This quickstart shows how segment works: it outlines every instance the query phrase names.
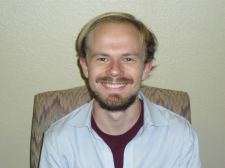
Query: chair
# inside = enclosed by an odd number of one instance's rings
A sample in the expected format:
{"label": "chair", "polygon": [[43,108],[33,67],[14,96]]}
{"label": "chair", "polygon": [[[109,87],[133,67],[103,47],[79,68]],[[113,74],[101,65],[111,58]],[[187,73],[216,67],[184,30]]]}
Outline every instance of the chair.
{"label": "chair", "polygon": [[[78,87],[66,90],[58,91],[53,91],[42,93],[35,95],[34,102],[33,120],[32,125],[31,137],[31,141],[30,162],[31,168],[38,168],[39,161],[44,133],[48,128],[51,124],[63,117],[77,108],[89,102],[91,98],[88,88],[86,86]],[[191,123],[191,117],[189,97],[186,92],[176,91],[163,89],[147,86],[142,86],[140,90],[150,101],[154,103],[162,106],[184,117]]]}

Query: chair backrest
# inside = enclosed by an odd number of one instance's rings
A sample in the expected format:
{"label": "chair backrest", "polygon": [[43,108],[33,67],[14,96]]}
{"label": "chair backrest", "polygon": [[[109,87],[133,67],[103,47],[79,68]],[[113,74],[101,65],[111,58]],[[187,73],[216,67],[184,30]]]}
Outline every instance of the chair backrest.
{"label": "chair backrest", "polygon": [[[63,117],[77,108],[89,102],[91,98],[90,94],[86,86],[79,87],[66,90],[58,91],[53,91],[42,93],[35,95],[34,104],[33,120],[32,124],[31,141],[30,162],[31,168],[38,168],[39,161],[44,133],[48,128],[51,124]],[[140,90],[150,101],[154,103],[162,106],[186,118],[191,123],[191,117],[189,97],[187,93],[185,92],[169,90],[152,87],[146,86],[142,86]]]}

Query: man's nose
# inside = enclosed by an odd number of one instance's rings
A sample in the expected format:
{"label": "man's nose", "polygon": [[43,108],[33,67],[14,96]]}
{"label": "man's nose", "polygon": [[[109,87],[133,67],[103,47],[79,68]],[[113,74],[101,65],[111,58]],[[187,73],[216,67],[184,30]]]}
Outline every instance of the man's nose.
{"label": "man's nose", "polygon": [[121,63],[118,61],[112,61],[109,66],[106,72],[106,75],[110,75],[115,77],[120,76],[122,76],[124,73],[124,71],[123,71]]}

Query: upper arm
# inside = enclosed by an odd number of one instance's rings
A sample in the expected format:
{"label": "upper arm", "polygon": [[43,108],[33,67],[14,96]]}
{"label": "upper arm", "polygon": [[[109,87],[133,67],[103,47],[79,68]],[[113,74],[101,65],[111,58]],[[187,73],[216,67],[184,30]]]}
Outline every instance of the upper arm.
{"label": "upper arm", "polygon": [[202,167],[201,164],[199,152],[199,145],[197,135],[195,131],[194,131],[192,127],[189,127],[185,129],[183,148],[180,160],[179,167],[182,168],[200,168]]}
{"label": "upper arm", "polygon": [[57,149],[56,141],[55,140],[54,136],[50,137],[50,135],[46,133],[45,132],[41,154],[39,168],[62,168],[62,166],[59,155]]}

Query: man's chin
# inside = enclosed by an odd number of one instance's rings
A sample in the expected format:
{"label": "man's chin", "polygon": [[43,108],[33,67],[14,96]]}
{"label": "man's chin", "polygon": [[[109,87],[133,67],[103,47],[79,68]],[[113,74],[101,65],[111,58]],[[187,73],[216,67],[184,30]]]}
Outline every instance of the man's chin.
{"label": "man's chin", "polygon": [[111,94],[109,95],[105,98],[96,92],[92,91],[94,99],[95,99],[98,103],[101,108],[110,112],[123,112],[127,110],[135,101],[137,96],[137,94],[130,95],[129,97],[122,97],[121,95],[117,94]]}

